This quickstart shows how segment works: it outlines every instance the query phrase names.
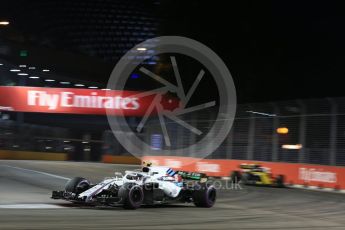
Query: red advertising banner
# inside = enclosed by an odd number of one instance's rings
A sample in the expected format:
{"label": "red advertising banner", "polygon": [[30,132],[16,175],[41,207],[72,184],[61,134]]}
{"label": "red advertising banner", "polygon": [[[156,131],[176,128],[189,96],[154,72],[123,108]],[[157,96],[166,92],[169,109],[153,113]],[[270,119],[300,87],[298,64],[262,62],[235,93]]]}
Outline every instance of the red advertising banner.
{"label": "red advertising banner", "polygon": [[59,113],[70,114],[79,114],[102,115],[106,115],[106,109],[110,110],[112,115],[122,115],[122,111],[124,116],[143,116],[153,99],[154,95],[147,96],[142,98],[136,97],[140,92],[132,91],[117,91],[113,90],[109,91],[102,90],[86,89],[64,88],[23,87],[0,86],[0,110],[16,111],[21,112]]}
{"label": "red advertising banner", "polygon": [[[211,159],[201,159],[185,157],[174,157],[144,156],[141,161],[151,162],[155,165],[165,165],[178,170],[185,170],[205,173],[209,176],[222,177],[229,177],[233,171],[238,170],[241,163],[258,163],[265,167],[269,168],[274,176],[280,175],[285,175],[287,184],[315,186],[323,188],[345,189],[345,167],[318,165],[293,163],[273,162],[264,162],[244,160]],[[186,162],[190,162],[190,164],[186,164]]]}

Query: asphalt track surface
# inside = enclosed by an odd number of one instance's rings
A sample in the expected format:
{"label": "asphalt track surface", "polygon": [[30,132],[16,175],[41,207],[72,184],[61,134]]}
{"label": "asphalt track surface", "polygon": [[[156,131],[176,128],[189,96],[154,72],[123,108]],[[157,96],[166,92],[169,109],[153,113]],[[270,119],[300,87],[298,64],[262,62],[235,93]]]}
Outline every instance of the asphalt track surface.
{"label": "asphalt track surface", "polygon": [[303,190],[260,187],[243,187],[237,190],[231,189],[223,189],[218,191],[218,199],[215,207],[208,209],[195,207],[191,204],[154,207],[144,207],[137,210],[124,210],[120,208],[88,207],[77,207],[64,201],[49,199],[51,190],[62,189],[67,180],[75,176],[84,176],[96,182],[107,176],[112,176],[114,171],[122,171],[137,168],[136,166],[129,166],[93,163],[26,161],[0,161],[0,229],[304,229],[326,229],[330,230],[337,229],[345,229],[345,195]]}

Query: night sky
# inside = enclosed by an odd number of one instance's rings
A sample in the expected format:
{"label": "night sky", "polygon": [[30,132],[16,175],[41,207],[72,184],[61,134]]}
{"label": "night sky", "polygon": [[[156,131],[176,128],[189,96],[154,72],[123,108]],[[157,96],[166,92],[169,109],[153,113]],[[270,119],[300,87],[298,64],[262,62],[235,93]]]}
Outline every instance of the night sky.
{"label": "night sky", "polygon": [[[149,4],[145,8],[155,15],[159,24],[158,35],[177,35],[189,37],[198,40],[211,48],[224,60],[232,74],[237,88],[238,99],[240,103],[248,102],[271,101],[288,99],[345,96],[342,80],[345,75],[344,65],[345,61],[344,29],[345,15],[340,3],[333,1],[250,1],[246,0],[236,1],[168,0],[162,0],[151,9]],[[116,63],[110,63],[98,64],[99,68],[89,69],[76,61],[59,68],[59,63],[55,61],[56,71],[62,73],[69,73],[73,76],[77,76],[78,72],[89,80],[102,81],[106,83],[112,68]],[[20,13],[22,21],[21,27],[30,32],[32,26],[36,26],[36,31],[40,31],[39,23],[26,25],[26,18],[33,18],[32,11],[26,11],[24,5],[34,1],[11,0],[4,4],[2,12],[15,19],[15,15]],[[39,12],[40,2],[35,0],[35,13]],[[48,13],[54,17],[59,18],[60,11]],[[63,36],[54,39],[64,45]],[[6,8],[7,4],[14,4],[11,11]],[[48,58],[38,58],[42,62],[46,62]],[[142,1],[141,4],[152,3],[152,1]],[[128,0],[122,2],[125,4],[134,3]],[[76,0],[72,2],[75,6],[79,4]]]}
{"label": "night sky", "polygon": [[168,13],[164,13],[167,23],[163,29],[165,34],[179,34],[191,37],[204,43],[216,51],[226,63],[232,74],[236,84],[240,102],[267,101],[287,99],[338,96],[345,96],[342,80],[345,75],[344,65],[345,61],[344,29],[345,15],[340,4],[333,1],[240,1],[234,3],[227,1],[193,1],[169,1]]}

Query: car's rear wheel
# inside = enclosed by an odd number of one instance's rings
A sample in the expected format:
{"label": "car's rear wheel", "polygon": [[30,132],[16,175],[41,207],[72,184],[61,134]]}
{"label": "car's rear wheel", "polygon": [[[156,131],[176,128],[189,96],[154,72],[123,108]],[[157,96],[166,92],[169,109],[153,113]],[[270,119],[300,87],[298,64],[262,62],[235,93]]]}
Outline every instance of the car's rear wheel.
{"label": "car's rear wheel", "polygon": [[67,192],[71,192],[77,194],[79,194],[85,191],[90,188],[90,183],[87,179],[80,177],[76,177],[68,181],[65,187],[65,191]]}
{"label": "car's rear wheel", "polygon": [[216,200],[216,189],[212,186],[207,186],[206,184],[202,184],[204,185],[197,186],[194,191],[193,194],[193,201],[196,207],[204,207],[209,208],[213,206],[215,204]]}
{"label": "car's rear wheel", "polygon": [[283,175],[278,175],[276,178],[276,183],[277,187],[284,187],[285,185],[285,176]]}
{"label": "car's rear wheel", "polygon": [[135,209],[139,208],[142,204],[144,199],[144,194],[143,189],[141,186],[134,184],[130,184],[125,184],[120,188],[119,192],[119,196],[122,200],[123,204],[123,207],[126,209]]}

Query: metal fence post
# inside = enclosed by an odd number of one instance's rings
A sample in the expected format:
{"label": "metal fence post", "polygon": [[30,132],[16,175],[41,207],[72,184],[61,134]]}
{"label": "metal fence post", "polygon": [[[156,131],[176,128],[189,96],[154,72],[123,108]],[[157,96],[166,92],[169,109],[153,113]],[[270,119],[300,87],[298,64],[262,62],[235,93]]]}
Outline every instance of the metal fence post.
{"label": "metal fence post", "polygon": [[336,165],[336,160],[337,142],[337,114],[336,116],[338,108],[337,107],[337,103],[331,98],[327,98],[331,106],[331,114],[330,118],[331,118],[330,137],[330,149],[329,154],[330,152],[329,164],[332,165]]}
{"label": "metal fence post", "polygon": [[302,146],[302,147],[299,151],[298,162],[301,163],[305,162],[305,145],[306,141],[305,141],[306,123],[306,107],[302,100],[297,100],[297,103],[300,107],[301,114],[300,118],[299,127],[299,144],[303,145]]}
{"label": "metal fence post", "polygon": [[271,161],[276,162],[274,161],[278,161],[278,155],[279,141],[279,137],[277,131],[277,130],[279,126],[279,119],[278,115],[279,113],[279,109],[275,103],[271,103],[271,104],[274,108],[274,113],[277,115],[273,117],[273,122],[272,139],[272,152]]}
{"label": "metal fence post", "polygon": [[[191,148],[191,152],[189,154],[187,153],[190,157],[195,157],[195,148],[196,138],[195,134],[191,133],[191,135],[189,137],[189,146],[193,146]],[[191,118],[191,125],[194,127],[198,127],[197,120],[198,119],[197,114],[193,114]]]}
{"label": "metal fence post", "polygon": [[233,126],[230,132],[227,137],[226,142],[226,153],[225,158],[228,159],[232,159],[233,143],[233,134],[234,136]]}
{"label": "metal fence post", "polygon": [[247,156],[247,160],[252,160],[254,156],[254,146],[255,128],[255,116],[252,114],[250,117],[249,124],[248,139]]}
{"label": "metal fence post", "polygon": [[[177,130],[177,148],[179,148],[183,149],[184,147],[184,131],[182,126],[178,125]],[[184,156],[184,152],[181,151],[180,156]]]}
{"label": "metal fence post", "polygon": [[[216,122],[218,121],[215,121],[216,118],[214,114],[212,113],[210,117],[210,121],[209,119],[207,126],[210,127],[211,127],[212,123],[212,121]],[[218,156],[217,157],[218,151],[217,152],[218,149],[218,148],[214,150],[210,156],[211,156],[211,159],[216,159]],[[215,130],[211,131],[212,135],[213,136],[215,136]],[[210,143],[212,144],[212,149],[213,149],[215,144],[213,143],[215,142]]]}

